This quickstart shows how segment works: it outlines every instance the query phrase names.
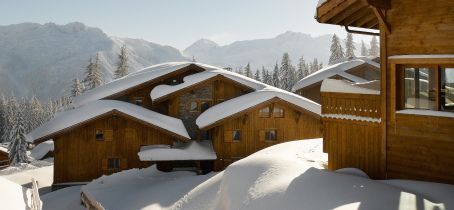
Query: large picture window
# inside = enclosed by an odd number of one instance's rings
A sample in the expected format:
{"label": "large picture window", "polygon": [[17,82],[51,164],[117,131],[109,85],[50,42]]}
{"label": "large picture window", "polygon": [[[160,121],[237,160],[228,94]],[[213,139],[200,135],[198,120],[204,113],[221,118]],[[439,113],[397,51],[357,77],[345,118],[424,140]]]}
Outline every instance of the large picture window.
{"label": "large picture window", "polygon": [[403,66],[403,78],[402,85],[403,83],[402,102],[402,108],[407,109],[439,110],[454,110],[454,68],[450,66],[422,66],[418,68],[418,66]]}

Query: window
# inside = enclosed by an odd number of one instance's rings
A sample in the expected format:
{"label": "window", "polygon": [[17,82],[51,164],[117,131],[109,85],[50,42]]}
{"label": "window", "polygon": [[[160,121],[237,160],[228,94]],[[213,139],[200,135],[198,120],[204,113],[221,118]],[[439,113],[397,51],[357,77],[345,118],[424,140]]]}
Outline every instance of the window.
{"label": "window", "polygon": [[276,135],[277,131],[275,130],[263,130],[259,131],[259,140],[262,141],[275,141],[277,140],[277,136]]}
{"label": "window", "polygon": [[192,141],[193,140],[199,140],[200,139],[199,136],[199,132],[195,131],[191,131],[190,130],[189,135]]}
{"label": "window", "polygon": [[201,103],[201,113],[202,113],[211,107],[211,101],[206,100],[202,100]]}
{"label": "window", "polygon": [[270,116],[270,110],[269,112],[270,108],[268,107],[264,108],[259,111],[259,117],[262,118],[269,118]]}
{"label": "window", "polygon": [[209,140],[210,139],[209,135],[209,131],[207,130],[201,130],[201,132],[200,130],[201,136],[200,140]]}
{"label": "window", "polygon": [[135,104],[139,106],[143,106],[143,99],[136,99],[135,102]]}
{"label": "window", "polygon": [[284,116],[284,110],[279,108],[274,107],[276,108],[274,108],[273,117],[276,118],[283,118]]}
{"label": "window", "polygon": [[224,142],[241,142],[241,130],[231,130],[229,131],[224,131]]}
{"label": "window", "polygon": [[[400,108],[405,109],[442,110],[454,111],[454,68],[451,66],[414,66],[404,65],[402,69],[403,71],[403,81],[402,83],[403,87],[401,91],[397,88],[401,93],[401,103]],[[419,67],[425,67],[423,68],[417,68]]]}
{"label": "window", "polygon": [[108,169],[118,169],[122,168],[120,166],[120,158],[109,158],[108,161]]}
{"label": "window", "polygon": [[98,141],[103,141],[104,139],[104,130],[96,130],[95,133],[95,140]]}
{"label": "window", "polygon": [[190,106],[189,110],[191,113],[195,113],[196,111],[198,114],[198,101],[192,101],[190,102]]}

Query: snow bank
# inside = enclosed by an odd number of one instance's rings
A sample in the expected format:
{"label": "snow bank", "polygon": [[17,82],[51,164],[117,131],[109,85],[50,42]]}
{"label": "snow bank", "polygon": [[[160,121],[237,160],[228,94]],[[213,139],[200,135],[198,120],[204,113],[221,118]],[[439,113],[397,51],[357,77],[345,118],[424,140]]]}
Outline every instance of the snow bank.
{"label": "snow bank", "polygon": [[165,96],[183,89],[213,78],[219,75],[226,77],[255,90],[259,90],[270,86],[263,83],[257,81],[248,77],[232,72],[219,68],[203,64],[197,63],[196,65],[206,69],[206,71],[184,77],[184,83],[172,86],[170,85],[160,85],[154,88],[150,93],[150,97],[154,100],[161,98]]}
{"label": "snow bank", "polygon": [[52,119],[33,131],[27,135],[27,141],[32,142],[37,139],[45,137],[62,130],[97,117],[113,110],[117,110],[138,119],[174,133],[190,140],[190,138],[181,120],[154,112],[139,106],[130,103],[113,100],[100,100],[98,101],[94,101],[76,109],[62,112],[57,115]]}
{"label": "snow bank", "polygon": [[362,83],[358,83],[352,84],[352,85],[368,89],[377,90],[375,91],[380,91],[380,80],[373,80],[373,81]]}
{"label": "snow bank", "polygon": [[377,118],[365,117],[353,115],[341,114],[322,114],[321,116],[323,117],[335,119],[352,120],[360,121],[373,122],[379,123],[381,122],[381,118]]}
{"label": "snow bank", "polygon": [[247,109],[258,105],[264,102],[276,97],[293,104],[315,114],[320,115],[321,113],[321,106],[318,104],[303,97],[284,90],[272,87],[267,87],[267,88],[243,95],[214,106],[207,110],[203,113],[197,118],[196,123],[200,128],[202,128]]}
{"label": "snow bank", "polygon": [[188,143],[175,143],[173,148],[167,147],[151,147],[153,148],[145,147],[141,147],[140,151],[138,154],[141,161],[161,161],[190,160],[213,160],[217,159],[216,153],[214,152],[213,147],[211,140],[204,140],[202,141],[192,141]]}
{"label": "snow bank", "polygon": [[[31,188],[32,184],[31,183],[31,179],[33,178],[38,182],[39,190],[39,194],[42,195],[46,194],[50,192],[51,192],[51,186],[53,182],[54,167],[52,166],[45,166],[47,167],[36,168],[29,170],[25,170],[28,168],[23,168],[23,170],[15,170],[15,173],[12,173],[7,175],[3,175],[3,178],[7,179],[15,183],[28,188]],[[11,166],[7,168],[11,173],[11,168],[14,168],[14,166]]]}
{"label": "snow bank", "polygon": [[48,152],[53,151],[54,151],[54,144],[53,140],[48,140],[37,145],[34,149],[30,150],[30,152],[29,156],[35,159],[35,160],[39,160],[43,158]]}
{"label": "snow bank", "polygon": [[69,210],[87,210],[84,206],[80,204],[80,196],[81,186],[72,186],[74,187],[69,187],[53,192],[50,193],[40,197],[43,203],[43,210],[58,210],[62,209]]}
{"label": "snow bank", "polygon": [[331,92],[346,93],[367,94],[379,95],[381,92],[373,89],[366,88],[370,86],[374,88],[376,82],[370,83],[360,83],[356,85],[350,84],[346,82],[341,80],[331,79],[324,79],[320,90],[322,92]]}
{"label": "snow bank", "polygon": [[404,110],[400,110],[396,111],[396,114],[400,114],[419,115],[430,116],[441,117],[445,117],[454,118],[454,113],[450,112],[437,111],[429,110],[411,109],[406,109]]}
{"label": "snow bank", "polygon": [[71,103],[66,110],[77,108],[86,104],[90,102],[98,100],[114,94],[128,89],[139,85],[146,82],[157,78],[173,72],[188,66],[192,64],[192,62],[168,62],[170,63],[165,63],[151,66],[138,71],[127,76],[113,81],[91,90],[84,93],[74,98]]}
{"label": "snow bank", "polygon": [[358,66],[363,65],[361,64],[367,63],[379,69],[381,65],[373,61],[371,57],[353,57],[351,58],[344,58],[334,61],[328,66],[306,77],[299,81],[293,86],[292,91],[294,92],[300,89],[316,83],[333,76],[338,75],[357,83],[367,82],[367,80],[358,77],[351,74],[344,72]]}
{"label": "snow bank", "polygon": [[0,177],[0,203],[1,209],[15,210],[18,209],[29,209],[27,203],[29,202],[30,196],[28,189],[23,187],[4,178]]}

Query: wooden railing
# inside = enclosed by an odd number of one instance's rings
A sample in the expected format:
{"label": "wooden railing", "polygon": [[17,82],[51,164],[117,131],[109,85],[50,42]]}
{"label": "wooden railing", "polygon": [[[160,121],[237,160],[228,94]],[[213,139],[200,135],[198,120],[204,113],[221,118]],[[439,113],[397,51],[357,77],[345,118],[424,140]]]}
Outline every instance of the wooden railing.
{"label": "wooden railing", "polygon": [[38,190],[38,183],[32,177],[32,184],[31,195],[31,199],[30,208],[33,210],[42,210],[42,200],[41,202]]}
{"label": "wooden railing", "polygon": [[351,115],[359,117],[367,117],[379,119],[381,118],[381,102],[380,95],[364,94],[345,93],[329,92],[321,92],[321,98],[322,114],[332,114],[347,115]]}

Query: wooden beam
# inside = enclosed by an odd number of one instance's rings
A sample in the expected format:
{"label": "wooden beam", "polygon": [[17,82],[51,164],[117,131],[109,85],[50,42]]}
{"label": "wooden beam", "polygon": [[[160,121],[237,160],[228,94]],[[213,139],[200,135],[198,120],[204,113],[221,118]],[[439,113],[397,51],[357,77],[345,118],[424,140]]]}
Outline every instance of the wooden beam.
{"label": "wooden beam", "polygon": [[378,24],[379,24],[379,22],[378,18],[375,18],[373,19],[362,26],[362,28],[367,28],[371,29],[372,28]]}
{"label": "wooden beam", "polygon": [[391,8],[391,4],[390,0],[362,0],[366,3],[371,6],[377,8],[381,9],[390,10]]}
{"label": "wooden beam", "polygon": [[386,32],[389,36],[391,33],[391,28],[387,21],[386,20],[385,16],[384,15],[381,10],[376,8],[375,6],[374,8],[372,8],[380,23],[380,25],[381,25],[385,26],[383,27],[386,31]]}
{"label": "wooden beam", "polygon": [[344,25],[348,26],[365,15],[371,12],[371,9],[367,7],[364,7],[362,8],[350,16],[344,19]]}
{"label": "wooden beam", "polygon": [[351,5],[335,16],[332,19],[331,23],[333,24],[337,24],[346,18],[353,14],[360,9],[364,7],[363,3],[361,1],[357,1],[359,2],[356,2]]}
{"label": "wooden beam", "polygon": [[351,26],[359,27],[364,24],[368,22],[377,16],[371,11],[369,11],[371,12],[367,14],[362,17],[353,23]]}
{"label": "wooden beam", "polygon": [[[319,13],[318,14],[318,21],[322,23],[325,23],[332,18],[357,1],[359,0],[345,0],[339,4],[334,6],[329,3],[332,1],[329,1],[329,2],[318,9]],[[325,13],[321,13],[319,12],[326,9],[324,8],[328,8],[325,10],[330,10]]]}

